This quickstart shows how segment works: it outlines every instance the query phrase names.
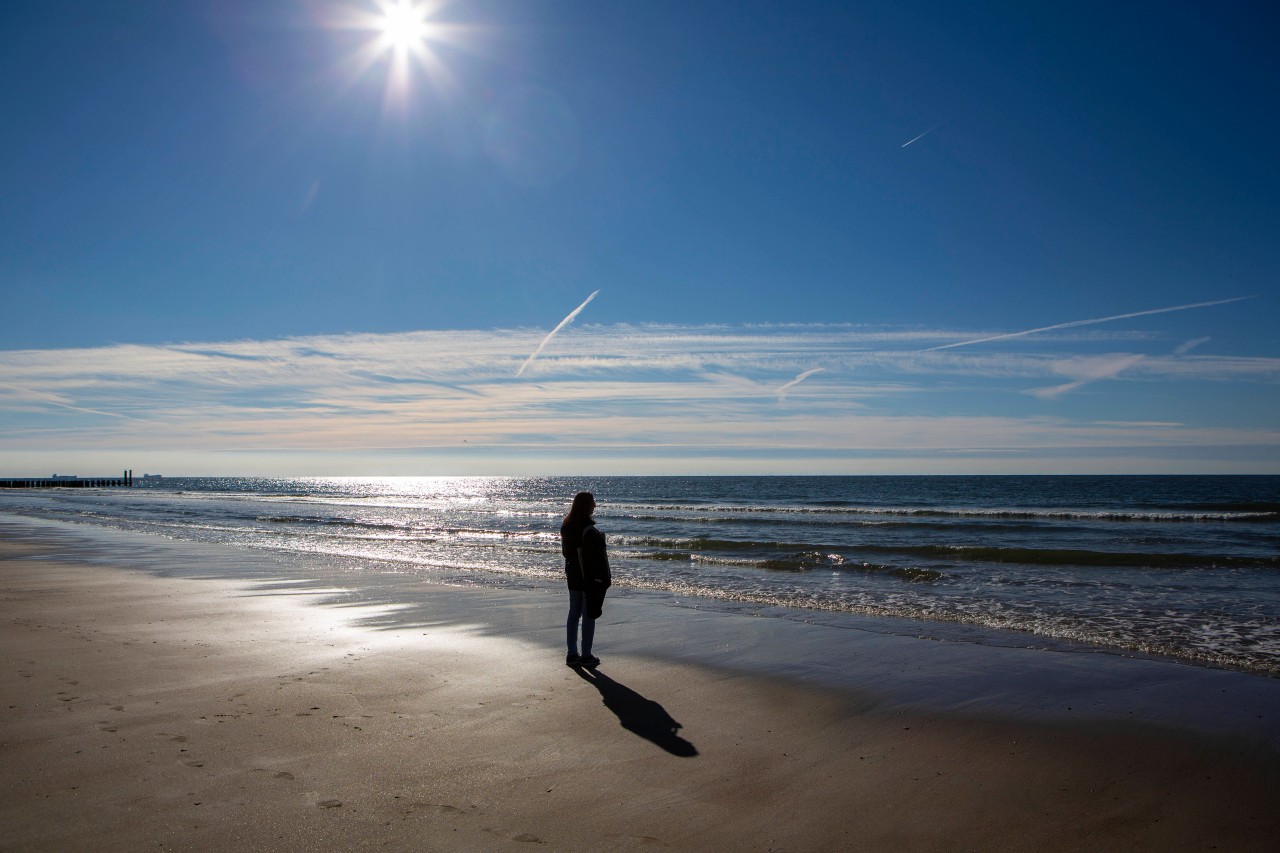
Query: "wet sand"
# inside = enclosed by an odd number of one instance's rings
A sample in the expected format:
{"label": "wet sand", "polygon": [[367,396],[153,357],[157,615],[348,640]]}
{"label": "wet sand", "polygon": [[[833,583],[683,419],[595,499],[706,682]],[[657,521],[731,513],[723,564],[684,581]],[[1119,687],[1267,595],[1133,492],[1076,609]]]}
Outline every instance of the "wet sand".
{"label": "wet sand", "polygon": [[[57,532],[15,535],[0,539],[0,644],[6,659],[0,678],[0,849],[87,850],[190,849],[567,850],[1271,850],[1280,831],[1280,761],[1267,719],[1250,732],[1117,719],[1109,713],[1064,718],[959,701],[953,684],[947,703],[885,701],[870,663],[865,687],[856,685],[859,663],[851,662],[839,689],[780,672],[627,653],[622,626],[600,652],[606,661],[595,674],[568,669],[548,641],[557,627],[483,629],[448,620],[405,620],[378,631],[379,608],[321,606],[322,592],[286,594],[246,580],[165,578],[103,560],[77,560]],[[913,653],[922,672],[937,671],[953,646],[923,642]],[[961,649],[973,670],[1009,657],[998,649]],[[536,595],[494,591],[498,603]]]}

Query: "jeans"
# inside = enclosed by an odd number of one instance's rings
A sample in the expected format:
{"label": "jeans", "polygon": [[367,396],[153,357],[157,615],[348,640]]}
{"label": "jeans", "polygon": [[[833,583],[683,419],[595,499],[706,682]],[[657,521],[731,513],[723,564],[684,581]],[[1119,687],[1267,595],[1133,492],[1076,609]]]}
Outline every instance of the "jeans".
{"label": "jeans", "polygon": [[595,620],[583,614],[585,602],[585,592],[578,590],[569,590],[570,605],[566,627],[568,654],[578,654],[578,625],[581,620],[582,648],[582,655],[590,655],[595,631]]}

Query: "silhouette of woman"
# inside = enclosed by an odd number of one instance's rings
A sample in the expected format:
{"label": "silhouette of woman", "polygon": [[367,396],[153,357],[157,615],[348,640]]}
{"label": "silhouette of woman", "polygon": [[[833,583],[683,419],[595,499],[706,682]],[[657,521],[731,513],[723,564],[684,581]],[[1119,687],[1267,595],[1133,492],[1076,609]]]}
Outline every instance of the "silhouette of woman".
{"label": "silhouette of woman", "polygon": [[[596,667],[601,661],[591,654],[596,622],[602,612],[604,598],[611,581],[605,536],[596,528],[593,516],[596,505],[593,493],[583,491],[575,495],[569,512],[564,519],[560,532],[570,603],[566,627],[567,643],[566,665],[573,666]],[[581,654],[579,654],[578,636],[579,622],[581,622]]]}

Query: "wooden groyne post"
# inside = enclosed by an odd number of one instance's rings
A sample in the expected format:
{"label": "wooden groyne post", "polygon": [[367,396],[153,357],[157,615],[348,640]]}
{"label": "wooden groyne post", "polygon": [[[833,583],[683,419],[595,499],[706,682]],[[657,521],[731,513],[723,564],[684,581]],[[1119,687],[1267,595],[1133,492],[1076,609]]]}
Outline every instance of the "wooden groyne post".
{"label": "wooden groyne post", "polygon": [[125,469],[120,477],[88,477],[52,475],[47,478],[0,478],[0,488],[90,488],[133,487],[133,473],[131,469]]}

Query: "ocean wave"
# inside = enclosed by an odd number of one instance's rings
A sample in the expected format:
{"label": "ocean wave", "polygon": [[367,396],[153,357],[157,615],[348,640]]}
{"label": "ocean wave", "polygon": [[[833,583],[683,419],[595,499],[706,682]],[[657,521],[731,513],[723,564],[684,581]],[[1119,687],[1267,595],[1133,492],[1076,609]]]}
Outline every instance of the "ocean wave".
{"label": "ocean wave", "polygon": [[[886,516],[867,518],[843,517],[833,521],[818,517],[810,518],[803,513],[788,514],[778,513],[774,515],[749,519],[751,525],[793,526],[799,524],[810,524],[814,526],[835,525],[846,527],[934,529],[937,525],[934,521],[911,519],[896,519]],[[683,525],[743,525],[745,520],[741,515],[721,515],[683,516],[628,514],[626,520],[638,522],[677,522]],[[972,526],[986,530],[1021,529],[1028,525],[997,525],[986,522]]]}
{"label": "ocean wave", "polygon": [[714,521],[716,516],[771,515],[822,515],[921,518],[950,518],[1099,521],[1122,522],[1235,522],[1280,521],[1280,509],[1273,509],[1273,504],[1245,504],[1173,509],[1131,510],[1071,508],[1036,509],[1032,508],[934,507],[893,507],[862,505],[830,506],[817,501],[803,505],[700,505],[695,508],[709,514],[692,519],[686,515],[651,515],[662,512],[675,512],[688,508],[684,505],[666,504],[647,504],[621,508],[629,517],[637,519],[683,521],[697,520]]}
{"label": "ocean wave", "polygon": [[[1138,567],[1151,568],[1280,568],[1280,556],[1255,556],[1187,553],[1106,551],[1083,549],[950,544],[896,545],[865,543],[846,545],[704,538],[624,537],[619,544],[634,548],[655,548],[668,554],[682,552],[702,558],[706,552],[725,554],[767,554],[780,551],[795,554],[835,554],[846,560],[856,560],[858,554],[871,553],[946,561],[961,560],[974,563],[1013,563],[1035,565]],[[762,564],[770,559],[779,559],[785,563],[791,558],[762,557],[753,564]],[[673,559],[666,555],[657,559]]]}
{"label": "ocean wave", "polygon": [[884,553],[895,553],[943,559],[960,559],[977,562],[1014,563],[1038,565],[1138,567],[1147,568],[1280,568],[1280,556],[1235,556],[1204,554],[1170,553],[1112,552],[1077,549],[1044,549],[992,546],[948,545],[895,546],[865,545],[860,550]]}
{"label": "ocean wave", "polygon": [[1184,509],[1202,512],[1253,515],[1261,515],[1280,516],[1280,502],[1262,501],[1242,501],[1244,502],[1196,503],[1170,506],[1169,509]]}
{"label": "ocean wave", "polygon": [[270,523],[287,524],[321,524],[350,523],[350,519],[336,519],[330,516],[284,515],[259,515],[254,517],[255,521]]}
{"label": "ocean wave", "polygon": [[663,551],[641,552],[628,551],[618,555],[630,559],[732,568],[742,568],[787,573],[801,573],[815,571],[869,573],[881,574],[913,582],[930,582],[944,579],[947,575],[939,570],[915,566],[901,566],[849,560],[840,554],[809,551],[758,559],[726,557],[678,551]]}
{"label": "ocean wave", "polygon": [[788,618],[810,620],[803,612],[827,612],[974,625],[1094,646],[1097,651],[1112,649],[1174,658],[1280,677],[1280,627],[1270,620],[1232,614],[1189,612],[1175,616],[1145,617],[1117,611],[1088,614],[1012,609],[998,601],[957,601],[934,598],[870,595],[859,591],[837,598],[797,589],[729,588],[689,579],[645,579],[635,582],[623,580],[621,585],[667,592],[678,598],[708,599],[752,610],[763,607],[793,612]]}

